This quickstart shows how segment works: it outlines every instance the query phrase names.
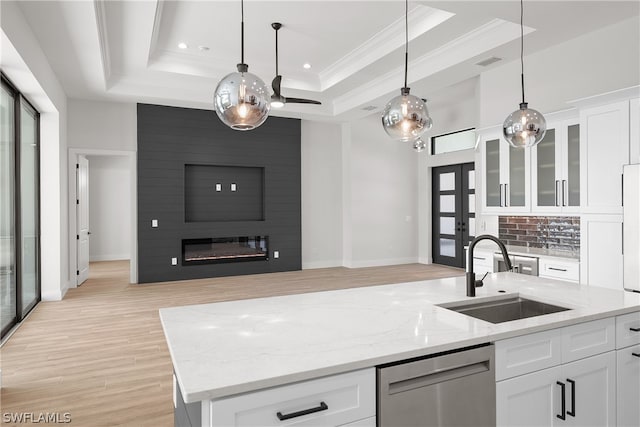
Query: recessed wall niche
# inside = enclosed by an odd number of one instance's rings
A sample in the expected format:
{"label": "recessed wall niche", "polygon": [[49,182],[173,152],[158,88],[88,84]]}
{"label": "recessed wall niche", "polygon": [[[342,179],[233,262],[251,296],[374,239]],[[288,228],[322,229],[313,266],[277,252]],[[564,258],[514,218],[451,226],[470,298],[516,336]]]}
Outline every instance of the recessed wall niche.
{"label": "recessed wall niche", "polygon": [[185,196],[185,222],[262,221],[264,220],[264,167],[185,164],[184,192]]}

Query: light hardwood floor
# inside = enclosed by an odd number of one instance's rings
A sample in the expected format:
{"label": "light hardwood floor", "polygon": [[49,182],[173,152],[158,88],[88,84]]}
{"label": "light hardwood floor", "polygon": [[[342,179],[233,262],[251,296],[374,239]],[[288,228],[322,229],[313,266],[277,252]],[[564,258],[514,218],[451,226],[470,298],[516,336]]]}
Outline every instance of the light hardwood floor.
{"label": "light hardwood floor", "polygon": [[70,413],[72,426],[173,426],[172,386],[172,366],[159,320],[158,309],[165,307],[385,284],[462,275],[462,270],[443,266],[415,264],[357,269],[333,268],[141,285],[128,285],[128,261],[91,263],[89,280],[79,288],[70,290],[62,302],[41,302],[31,315],[0,350],[2,373],[1,407],[3,418],[5,413]]}

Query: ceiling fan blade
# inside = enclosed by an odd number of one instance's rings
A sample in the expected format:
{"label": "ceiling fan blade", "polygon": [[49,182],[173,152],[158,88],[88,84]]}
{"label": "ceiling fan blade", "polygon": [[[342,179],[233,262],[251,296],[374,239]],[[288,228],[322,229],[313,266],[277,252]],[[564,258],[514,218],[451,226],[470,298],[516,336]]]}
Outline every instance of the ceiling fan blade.
{"label": "ceiling fan blade", "polygon": [[282,76],[278,75],[273,79],[272,84],[272,88],[277,98],[281,97],[281,86]]}
{"label": "ceiling fan blade", "polygon": [[321,102],[314,100],[305,99],[297,98],[292,98],[286,97],[285,99],[285,103],[291,103],[308,104],[321,105]]}

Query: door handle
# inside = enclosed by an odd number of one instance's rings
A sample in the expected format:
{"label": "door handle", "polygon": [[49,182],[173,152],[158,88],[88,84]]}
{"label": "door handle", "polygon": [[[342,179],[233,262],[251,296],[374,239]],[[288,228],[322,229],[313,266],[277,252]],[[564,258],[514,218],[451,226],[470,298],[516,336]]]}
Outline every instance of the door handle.
{"label": "door handle", "polygon": [[561,414],[556,414],[557,418],[564,420],[566,419],[565,392],[565,384],[562,382],[558,381],[555,383],[561,387]]}
{"label": "door handle", "polygon": [[558,187],[561,181],[557,180],[555,182],[555,206],[559,206],[559,197],[558,197],[560,192]]}
{"label": "door handle", "polygon": [[510,202],[508,196],[508,184],[504,184],[504,188],[505,198],[504,196],[505,202],[505,207],[506,207],[510,206]]}
{"label": "door handle", "polygon": [[568,197],[568,181],[566,180],[562,180],[562,202],[563,206],[568,206],[568,201],[567,203]]}
{"label": "door handle", "polygon": [[503,184],[499,184],[499,206],[502,207],[503,207]]}
{"label": "door handle", "polygon": [[571,386],[571,410],[566,413],[574,418],[576,415],[575,410],[576,412],[575,401],[575,395],[576,389],[575,385],[576,385],[575,381],[567,378],[567,382],[572,385]]}

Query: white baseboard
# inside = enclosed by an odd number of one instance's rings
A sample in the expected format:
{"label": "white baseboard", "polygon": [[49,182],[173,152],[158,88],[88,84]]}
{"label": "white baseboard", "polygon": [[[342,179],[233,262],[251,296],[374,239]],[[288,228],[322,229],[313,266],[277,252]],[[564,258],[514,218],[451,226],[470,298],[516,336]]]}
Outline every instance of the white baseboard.
{"label": "white baseboard", "polygon": [[41,292],[41,301],[59,301],[63,299],[70,287],[70,282],[65,282],[67,283],[62,284],[61,289],[47,292]]}
{"label": "white baseboard", "polygon": [[91,255],[89,261],[92,262],[106,261],[125,260],[129,260],[131,255],[127,254],[107,254],[105,255]]}
{"label": "white baseboard", "polygon": [[432,262],[431,258],[425,257],[420,257],[418,261],[419,263],[424,264],[432,264]]}
{"label": "white baseboard", "polygon": [[369,260],[351,261],[350,265],[345,265],[346,267],[351,268],[360,268],[382,266],[409,264],[417,263],[419,262],[417,257],[411,257],[409,258],[397,258],[391,259]]}
{"label": "white baseboard", "polygon": [[311,269],[329,268],[336,267],[342,267],[343,265],[342,260],[329,260],[325,261],[318,261],[306,262],[302,262],[302,270]]}

